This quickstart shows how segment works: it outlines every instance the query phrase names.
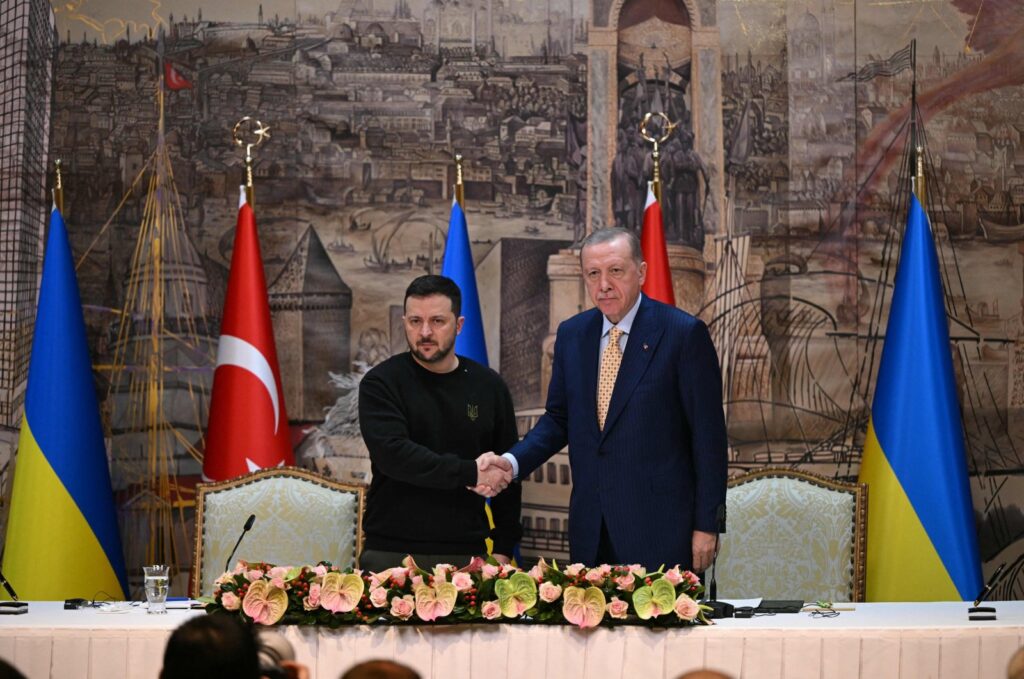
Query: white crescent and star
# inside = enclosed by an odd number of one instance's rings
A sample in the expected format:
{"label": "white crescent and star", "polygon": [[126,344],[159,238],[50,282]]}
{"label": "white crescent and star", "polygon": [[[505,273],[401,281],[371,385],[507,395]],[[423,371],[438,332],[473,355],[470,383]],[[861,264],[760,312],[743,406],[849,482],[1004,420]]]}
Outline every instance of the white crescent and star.
{"label": "white crescent and star", "polygon": [[[217,368],[227,365],[238,367],[249,372],[261,382],[270,398],[274,413],[274,435],[278,431],[280,419],[280,412],[277,383],[272,369],[266,358],[260,350],[252,344],[240,338],[226,334],[221,336],[218,348],[217,361]],[[263,468],[246,457],[246,462],[250,472]]]}

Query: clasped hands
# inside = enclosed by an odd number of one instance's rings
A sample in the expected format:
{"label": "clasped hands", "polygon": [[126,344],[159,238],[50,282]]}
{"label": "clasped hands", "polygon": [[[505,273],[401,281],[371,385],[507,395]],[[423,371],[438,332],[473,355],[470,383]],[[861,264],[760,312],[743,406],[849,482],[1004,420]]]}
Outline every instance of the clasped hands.
{"label": "clasped hands", "polygon": [[479,456],[476,461],[478,471],[477,478],[477,485],[468,488],[484,497],[494,497],[506,488],[512,481],[512,464],[505,458],[497,455],[493,452],[486,452]]}

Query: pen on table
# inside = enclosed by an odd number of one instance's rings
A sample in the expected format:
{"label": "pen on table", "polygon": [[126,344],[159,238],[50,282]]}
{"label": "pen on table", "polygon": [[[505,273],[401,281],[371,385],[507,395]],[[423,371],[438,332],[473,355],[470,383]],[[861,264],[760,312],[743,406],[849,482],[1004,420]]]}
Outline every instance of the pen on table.
{"label": "pen on table", "polygon": [[985,600],[990,593],[992,589],[998,581],[1002,573],[1006,566],[1006,562],[1003,562],[995,571],[976,598],[974,602],[975,607],[979,606],[981,602]]}

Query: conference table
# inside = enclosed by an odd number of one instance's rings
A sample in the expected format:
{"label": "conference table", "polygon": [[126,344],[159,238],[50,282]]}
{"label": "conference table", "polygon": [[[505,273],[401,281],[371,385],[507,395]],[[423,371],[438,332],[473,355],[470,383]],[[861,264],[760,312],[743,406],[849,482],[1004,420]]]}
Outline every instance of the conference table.
{"label": "conference table", "polygon": [[[492,679],[548,677],[555,679],[620,678],[673,678],[690,669],[710,666],[738,679],[841,679],[868,678],[1003,679],[1010,656],[1024,643],[1024,602],[996,602],[997,621],[968,621],[966,602],[837,604],[841,614],[827,619],[804,613],[722,620],[710,627],[655,629],[633,626],[580,630],[565,626],[520,624],[357,626],[336,629],[288,626],[277,628],[294,646],[299,660],[311,668],[313,679],[337,679],[348,666],[363,660],[390,657],[413,667],[426,679],[485,677]],[[59,602],[31,602],[28,614],[0,617],[0,655],[32,679],[157,679],[167,638],[175,627],[202,610],[173,610],[164,615],[150,615],[140,606],[121,606],[109,611],[90,609],[66,611]]]}

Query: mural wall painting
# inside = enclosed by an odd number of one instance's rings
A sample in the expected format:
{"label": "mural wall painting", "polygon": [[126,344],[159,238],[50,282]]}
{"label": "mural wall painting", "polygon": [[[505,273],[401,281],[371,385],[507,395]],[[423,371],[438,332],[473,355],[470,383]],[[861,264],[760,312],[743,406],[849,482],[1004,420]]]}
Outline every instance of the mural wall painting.
{"label": "mural wall painting", "polygon": [[[770,464],[803,467],[831,477],[852,478],[857,472],[898,248],[905,192],[899,185],[912,76],[847,77],[917,41],[917,83],[931,171],[930,205],[942,262],[985,568],[1024,554],[1021,457],[1024,392],[1024,155],[1019,112],[1024,105],[1024,19],[1011,0],[933,2],[931,14],[875,0],[655,0],[481,0],[455,3],[442,0],[291,0],[200,8],[195,0],[166,0],[146,16],[133,17],[134,3],[93,0],[60,7],[51,155],[65,159],[67,208],[106,415],[127,543],[153,544],[147,518],[159,504],[177,508],[167,559],[187,565],[190,486],[197,478],[203,420],[216,338],[233,233],[242,158],[230,144],[230,128],[242,115],[257,114],[274,132],[257,157],[257,215],[294,436],[302,463],[347,480],[365,480],[370,467],[358,435],[355,394],[362,373],[403,346],[401,293],[414,275],[440,269],[456,151],[466,156],[467,209],[492,364],[509,381],[524,432],[542,411],[557,323],[587,306],[574,245],[591,229],[617,224],[637,228],[651,161],[636,126],[644,111],[661,110],[679,125],[664,151],[665,205],[677,300],[708,322],[721,355],[733,472]],[[175,442],[169,454],[172,483],[141,496],[127,469],[147,450],[140,430],[120,426],[124,406],[108,369],[125,346],[123,310],[143,273],[133,261],[148,193],[143,172],[158,143],[155,64],[161,52],[193,87],[166,93],[164,146],[180,199],[180,250],[164,255],[163,276],[189,279],[167,309],[202,340],[160,353],[174,381]],[[564,452],[524,481],[524,554],[564,557],[571,472]],[[998,596],[1019,598],[1024,580],[1016,574]]]}

